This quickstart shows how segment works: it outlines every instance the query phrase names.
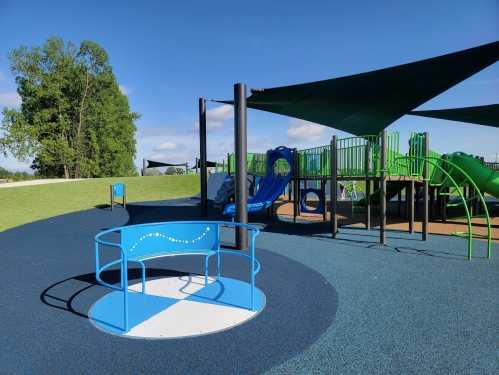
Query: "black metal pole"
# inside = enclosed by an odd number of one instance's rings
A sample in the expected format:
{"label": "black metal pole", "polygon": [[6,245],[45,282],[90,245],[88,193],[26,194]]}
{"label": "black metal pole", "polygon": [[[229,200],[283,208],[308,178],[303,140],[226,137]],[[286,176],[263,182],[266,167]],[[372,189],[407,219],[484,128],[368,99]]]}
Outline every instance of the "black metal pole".
{"label": "black metal pole", "polygon": [[415,181],[411,180],[408,187],[408,193],[406,199],[408,199],[408,210],[409,228],[409,232],[412,233],[414,232],[414,224],[415,202]]}
{"label": "black metal pole", "polygon": [[386,140],[387,134],[385,129],[381,133],[381,159],[380,182],[380,243],[384,245],[386,242],[386,236],[385,232],[386,222],[386,209],[387,205],[386,198],[386,154],[387,150],[386,145]]}
{"label": "black metal pole", "polygon": [[145,158],[143,158],[142,172],[142,176],[145,176],[146,171],[147,167],[147,162]]}
{"label": "black metal pole", "polygon": [[435,187],[429,187],[429,222],[433,221],[436,215],[435,193],[436,190]]}
{"label": "black metal pole", "polygon": [[327,201],[326,196],[327,198],[326,191],[326,180],[322,179],[320,180],[321,198],[322,199],[324,204],[323,215],[323,221],[325,222],[327,219]]}
{"label": "black metal pole", "polygon": [[199,128],[200,150],[200,176],[201,196],[200,194],[201,202],[201,216],[206,218],[208,209],[207,188],[207,158],[206,135],[206,102],[204,98],[199,98]]}
{"label": "black metal pole", "polygon": [[295,148],[293,151],[294,170],[293,173],[293,198],[293,222],[296,222],[296,218],[298,215],[298,210],[299,190],[299,169],[298,162],[299,164],[298,150]]}
{"label": "black metal pole", "polygon": [[[235,176],[235,191],[236,213],[236,221],[240,223],[247,224],[248,220],[247,205],[248,194],[247,189],[247,118],[246,95],[246,84],[238,83],[234,85],[234,106],[235,114],[234,118],[235,150],[236,165]],[[243,250],[248,248],[248,234],[245,228],[238,227],[236,230],[236,248]]]}
{"label": "black metal pole", "polygon": [[331,184],[330,189],[331,211],[330,217],[331,229],[332,237],[335,238],[338,231],[337,212],[337,169],[337,141],[336,135],[333,135],[330,146],[331,153],[330,154],[330,168]]}
{"label": "black metal pole", "polygon": [[370,145],[368,140],[365,149],[365,158],[364,162],[365,174],[365,202],[366,206],[365,221],[365,225],[367,230],[371,230],[371,205],[370,201],[371,189],[371,182],[369,178]]}
{"label": "black metal pole", "polygon": [[[422,240],[425,241],[427,240],[429,223],[429,178],[428,163],[426,159],[425,160],[423,166],[423,212],[422,235]],[[429,157],[429,136],[428,132],[423,133],[425,137],[424,150],[424,154],[425,158]]]}

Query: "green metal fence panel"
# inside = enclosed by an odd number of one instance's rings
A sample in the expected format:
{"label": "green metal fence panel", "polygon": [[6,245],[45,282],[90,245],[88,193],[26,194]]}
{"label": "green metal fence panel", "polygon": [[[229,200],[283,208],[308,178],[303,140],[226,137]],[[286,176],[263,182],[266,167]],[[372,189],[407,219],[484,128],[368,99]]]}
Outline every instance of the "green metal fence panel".
{"label": "green metal fence panel", "polygon": [[351,137],[339,139],[337,141],[338,163],[338,175],[341,176],[358,177],[367,175],[370,176],[376,176],[379,172],[379,137],[377,136],[366,135],[361,137]]}
{"label": "green metal fence panel", "polygon": [[319,177],[327,176],[329,173],[329,153],[330,145],[301,150],[298,151],[299,167],[299,173],[300,177],[312,178]]}
{"label": "green metal fence panel", "polygon": [[[345,177],[375,177],[380,175],[380,161],[381,139],[379,135],[366,135],[364,136],[343,138],[337,140],[338,161],[338,175]],[[297,151],[299,164],[298,169],[299,177],[306,178],[324,178],[330,176],[330,145],[326,145]],[[422,163],[416,159],[408,165],[401,165],[397,158],[401,158],[399,132],[394,132],[387,135],[387,175],[416,176],[422,175]],[[266,153],[247,153],[247,173],[262,176],[266,174]],[[410,146],[410,155],[416,157],[423,157],[424,134],[416,133],[411,135]],[[279,159],[274,167],[274,173],[285,173],[289,168],[286,161]],[[233,153],[228,155],[226,170],[235,171],[235,156]]]}
{"label": "green metal fence panel", "polygon": [[[264,176],[266,172],[266,154],[262,153],[247,153],[247,173],[253,175]],[[224,172],[228,172],[235,173],[235,155],[236,154],[232,153],[228,155],[228,159],[225,164]]]}

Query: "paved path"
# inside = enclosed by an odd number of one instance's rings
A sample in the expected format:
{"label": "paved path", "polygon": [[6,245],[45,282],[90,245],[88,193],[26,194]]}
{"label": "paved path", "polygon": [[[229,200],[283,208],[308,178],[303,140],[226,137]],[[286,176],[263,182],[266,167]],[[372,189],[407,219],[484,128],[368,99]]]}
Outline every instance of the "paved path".
{"label": "paved path", "polygon": [[69,179],[59,178],[55,178],[53,179],[40,179],[21,181],[4,183],[0,183],[0,188],[5,188],[18,187],[25,186],[40,185],[58,183],[67,182],[80,181],[84,179]]}

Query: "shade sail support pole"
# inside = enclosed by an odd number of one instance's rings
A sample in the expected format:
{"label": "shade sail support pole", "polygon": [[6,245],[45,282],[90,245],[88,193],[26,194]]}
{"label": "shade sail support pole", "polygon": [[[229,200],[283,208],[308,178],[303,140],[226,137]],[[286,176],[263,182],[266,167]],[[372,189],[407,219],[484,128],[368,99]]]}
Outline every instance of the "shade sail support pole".
{"label": "shade sail support pole", "polygon": [[201,192],[200,196],[201,210],[201,216],[206,218],[208,211],[207,184],[207,163],[206,120],[206,100],[203,98],[199,98],[199,123],[200,165],[200,182]]}
{"label": "shade sail support pole", "polygon": [[338,170],[337,165],[337,136],[333,135],[330,146],[330,174],[331,178],[330,187],[331,212],[330,216],[331,230],[332,237],[335,239],[338,231],[337,212],[337,174]]}
{"label": "shade sail support pole", "polygon": [[386,235],[385,231],[386,223],[387,208],[386,195],[386,174],[387,162],[386,158],[387,150],[386,143],[387,139],[387,135],[386,130],[383,130],[380,135],[381,141],[381,159],[380,182],[380,244],[386,245]]}
{"label": "shade sail support pole", "polygon": [[[248,221],[247,202],[248,198],[247,185],[247,116],[246,93],[246,85],[242,83],[236,83],[234,86],[234,106],[235,114],[234,118],[235,154],[236,161],[235,176],[235,191],[236,213],[236,221],[245,225]],[[236,248],[243,250],[248,248],[248,234],[246,228],[237,226],[236,231],[236,239],[235,237]]]}
{"label": "shade sail support pole", "polygon": [[429,225],[429,168],[428,164],[427,159],[429,155],[429,136],[428,132],[424,132],[424,153],[423,176],[423,212],[422,235],[422,240],[426,241],[428,237]]}

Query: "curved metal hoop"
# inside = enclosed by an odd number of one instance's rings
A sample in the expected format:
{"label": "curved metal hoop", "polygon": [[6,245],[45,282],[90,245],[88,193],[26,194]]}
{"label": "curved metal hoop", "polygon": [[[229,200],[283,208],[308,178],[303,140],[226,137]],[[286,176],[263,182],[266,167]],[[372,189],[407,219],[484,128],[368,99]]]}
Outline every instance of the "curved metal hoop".
{"label": "curved metal hoop", "polygon": [[473,251],[472,242],[473,239],[471,215],[468,208],[466,201],[455,179],[440,165],[437,163],[443,161],[460,172],[472,185],[477,193],[484,208],[485,215],[487,220],[488,237],[487,250],[487,256],[490,260],[492,251],[491,230],[491,225],[487,207],[483,196],[472,178],[460,167],[454,163],[444,159],[435,157],[402,156],[394,159],[394,162],[405,160],[420,160],[429,163],[440,170],[452,183],[456,189],[463,203],[468,223],[468,259],[471,260]]}

